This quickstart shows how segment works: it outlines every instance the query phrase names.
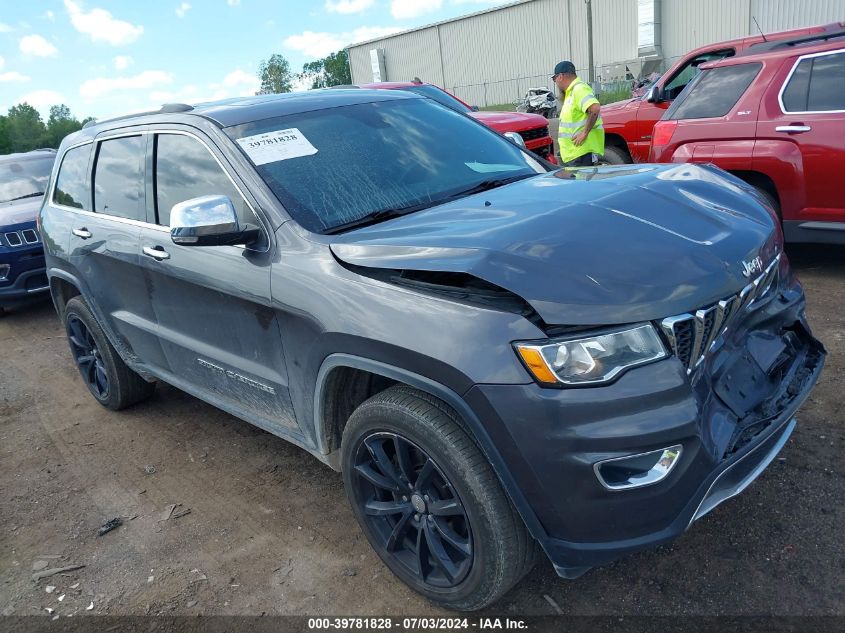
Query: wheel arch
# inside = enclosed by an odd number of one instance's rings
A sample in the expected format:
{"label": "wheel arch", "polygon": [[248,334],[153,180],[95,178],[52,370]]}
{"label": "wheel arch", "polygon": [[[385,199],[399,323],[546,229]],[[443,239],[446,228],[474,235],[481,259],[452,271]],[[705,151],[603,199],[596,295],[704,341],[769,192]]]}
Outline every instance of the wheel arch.
{"label": "wheel arch", "polygon": [[[346,422],[337,415],[338,411],[332,409],[331,394],[328,390],[339,385],[336,381],[341,380],[341,372],[358,371],[377,376],[384,381],[384,388],[400,383],[416,388],[441,400],[455,411],[461,425],[491,465],[502,486],[533,537],[542,544],[548,539],[546,533],[515,481],[503,459],[480,420],[468,403],[454,390],[434,380],[399,367],[366,358],[343,353],[338,353],[327,356],[320,368],[314,393],[313,410],[318,452],[322,454],[324,461],[335,470],[340,470],[340,443],[337,438],[341,435]],[[361,402],[378,392],[378,390],[362,398]]]}
{"label": "wheel arch", "polygon": [[51,297],[55,308],[60,318],[63,318],[65,308],[69,300],[76,296],[83,296],[81,285],[77,279],[71,275],[61,270],[51,270],[49,276],[49,284]]}
{"label": "wheel arch", "polygon": [[634,162],[627,142],[623,136],[614,132],[606,131],[605,136],[605,145],[615,147],[623,151],[631,162]]}

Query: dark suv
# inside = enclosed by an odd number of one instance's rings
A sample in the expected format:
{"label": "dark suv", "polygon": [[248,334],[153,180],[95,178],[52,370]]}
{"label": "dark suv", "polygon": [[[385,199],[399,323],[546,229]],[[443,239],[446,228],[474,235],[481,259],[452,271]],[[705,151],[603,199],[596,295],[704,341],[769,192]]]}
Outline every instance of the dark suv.
{"label": "dark suv", "polygon": [[358,89],[257,97],[194,106],[168,105],[157,112],[99,123],[65,139],[42,217],[52,294],[86,387],[105,406],[119,410],[151,394],[156,380],[165,381],[302,447],[342,474],[353,512],[376,552],[401,581],[450,609],[476,609],[490,604],[516,583],[544,550],[561,576],[572,578],[633,550],[665,542],[756,478],[787,441],[795,425],[795,413],[819,377],[825,354],[805,323],[803,290],[789,268],[774,214],[748,185],[714,168],[688,165],[647,165],[559,171],[464,115],[409,92]]}
{"label": "dark suv", "polygon": [[36,219],[56,156],[55,150],[48,149],[0,156],[0,315],[8,307],[45,294],[48,289],[42,243],[36,224]]}

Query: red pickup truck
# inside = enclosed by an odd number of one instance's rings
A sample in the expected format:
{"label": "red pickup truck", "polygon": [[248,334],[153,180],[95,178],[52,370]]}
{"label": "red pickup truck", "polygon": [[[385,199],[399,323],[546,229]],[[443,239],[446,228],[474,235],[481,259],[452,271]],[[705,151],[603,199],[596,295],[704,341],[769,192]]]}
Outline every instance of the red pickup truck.
{"label": "red pickup truck", "polygon": [[468,115],[500,133],[516,132],[523,138],[526,148],[548,161],[557,164],[554,149],[553,141],[549,133],[548,121],[540,115],[524,113],[499,111],[479,111],[437,86],[421,82],[381,82],[358,85],[362,88],[402,90],[412,91],[432,99],[450,108]]}
{"label": "red pickup truck", "polygon": [[650,160],[654,162],[687,162],[712,163],[754,186],[780,216],[787,241],[845,243],[845,198],[843,184],[845,172],[845,28],[839,31],[759,44],[732,58],[702,65],[701,72],[678,98],[654,128]]}
{"label": "red pickup truck", "polygon": [[605,161],[612,164],[648,161],[650,143],[654,126],[682,90],[698,73],[701,64],[735,56],[751,46],[762,42],[793,38],[797,36],[841,29],[845,23],[836,23],[829,25],[804,28],[763,35],[752,36],[713,44],[693,50],[680,59],[652,85],[644,96],[602,106],[601,111],[606,137]]}

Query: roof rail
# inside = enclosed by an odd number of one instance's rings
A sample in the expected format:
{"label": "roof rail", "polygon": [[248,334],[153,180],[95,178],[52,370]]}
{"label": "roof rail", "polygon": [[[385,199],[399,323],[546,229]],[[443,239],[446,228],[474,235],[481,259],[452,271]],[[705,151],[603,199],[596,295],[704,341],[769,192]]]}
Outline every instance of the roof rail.
{"label": "roof rail", "polygon": [[330,89],[358,89],[361,87],[360,86],[352,84],[339,84],[341,85],[335,85],[327,87]]}
{"label": "roof rail", "polygon": [[190,105],[182,103],[168,103],[163,105],[158,110],[154,110],[141,112],[137,112],[101,120],[93,120],[89,121],[83,125],[83,129],[98,125],[102,123],[118,121],[136,117],[155,114],[176,113],[192,111],[194,107]]}
{"label": "roof rail", "polygon": [[161,113],[175,113],[191,111],[194,109],[193,106],[183,103],[167,103],[163,104],[159,111]]}
{"label": "roof rail", "polygon": [[823,32],[791,38],[779,40],[771,40],[762,42],[749,46],[744,53],[744,55],[752,55],[816,42],[820,42],[839,37],[845,37],[845,28],[840,28],[836,30]]}

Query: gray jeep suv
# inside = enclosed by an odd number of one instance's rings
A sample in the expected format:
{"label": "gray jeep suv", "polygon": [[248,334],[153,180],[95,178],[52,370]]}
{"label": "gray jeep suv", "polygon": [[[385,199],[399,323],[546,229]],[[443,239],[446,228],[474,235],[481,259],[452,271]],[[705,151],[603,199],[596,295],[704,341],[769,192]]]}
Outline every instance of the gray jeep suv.
{"label": "gray jeep suv", "polygon": [[41,216],[51,291],[84,383],[99,403],[116,411],[150,395],[159,379],[294,443],[342,473],[348,497],[361,528],[385,564],[414,590],[451,609],[476,610],[497,600],[545,553],[560,576],[572,578],[631,551],[665,542],[751,482],[779,452],[795,427],[795,414],[819,377],[825,354],[805,323],[803,290],[789,268],[776,215],[747,185],[714,168],[692,165],[645,165],[559,170],[467,117],[417,95],[396,91],[332,90],[241,99],[191,106],[171,104],[156,112],[102,122],[64,139]]}

